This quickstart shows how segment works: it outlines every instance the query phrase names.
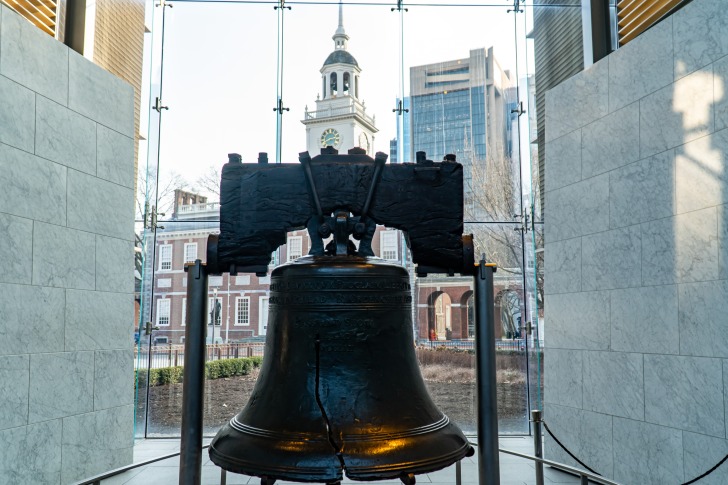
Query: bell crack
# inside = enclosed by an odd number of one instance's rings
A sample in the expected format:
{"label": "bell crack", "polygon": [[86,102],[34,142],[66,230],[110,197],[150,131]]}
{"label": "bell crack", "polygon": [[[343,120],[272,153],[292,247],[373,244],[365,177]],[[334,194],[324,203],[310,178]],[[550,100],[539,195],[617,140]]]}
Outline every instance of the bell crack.
{"label": "bell crack", "polygon": [[316,360],[315,389],[315,398],[325,424],[328,441],[334,451],[336,457],[339,459],[342,469],[346,468],[342,452],[341,447],[336,444],[330,422],[320,396],[320,353],[321,345],[320,336],[318,333],[315,338]]}

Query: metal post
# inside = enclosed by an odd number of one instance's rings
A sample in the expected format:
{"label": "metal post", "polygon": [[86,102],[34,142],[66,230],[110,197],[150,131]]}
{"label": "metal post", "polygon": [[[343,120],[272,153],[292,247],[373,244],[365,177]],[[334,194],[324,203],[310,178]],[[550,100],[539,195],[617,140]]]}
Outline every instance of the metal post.
{"label": "metal post", "polygon": [[493,277],[496,268],[495,264],[487,264],[484,255],[477,266],[474,278],[475,297],[476,349],[476,374],[478,407],[477,411],[478,461],[479,481],[480,485],[500,485],[499,462],[496,381],[495,334],[494,325],[494,300]]}
{"label": "metal post", "polygon": [[583,475],[581,475],[580,480],[580,485],[588,485],[589,483],[587,476]]}
{"label": "metal post", "polygon": [[[540,410],[531,410],[531,420],[534,425],[533,433],[534,439],[534,455],[538,458],[543,458],[542,437],[542,414]],[[544,470],[542,462],[535,462],[536,478],[536,485],[544,485]]]}
{"label": "metal post", "polygon": [[201,481],[203,425],[204,376],[208,278],[206,266],[198,258],[194,264],[189,264],[184,267],[187,272],[187,299],[185,341],[185,357],[184,368],[179,481],[179,485],[200,485]]}
{"label": "metal post", "polygon": [[456,464],[456,477],[455,484],[458,485],[462,485],[462,470],[461,461],[457,461]]}

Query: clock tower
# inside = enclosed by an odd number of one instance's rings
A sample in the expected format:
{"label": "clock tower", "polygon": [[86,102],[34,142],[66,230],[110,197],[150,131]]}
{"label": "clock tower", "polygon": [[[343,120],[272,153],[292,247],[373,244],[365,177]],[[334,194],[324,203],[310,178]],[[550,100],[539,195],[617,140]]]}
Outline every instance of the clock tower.
{"label": "clock tower", "polygon": [[374,135],[378,131],[375,125],[375,118],[366,113],[366,106],[361,100],[360,76],[361,70],[356,60],[347,50],[347,44],[349,37],[344,31],[342,3],[339,3],[339,24],[332,38],[335,44],[334,50],[326,59],[321,69],[322,92],[317,96],[315,111],[311,111],[306,107],[303,123],[306,127],[307,149],[312,156],[319,154],[322,147],[333,146],[342,154],[354,147],[364,148],[369,156],[374,156]]}

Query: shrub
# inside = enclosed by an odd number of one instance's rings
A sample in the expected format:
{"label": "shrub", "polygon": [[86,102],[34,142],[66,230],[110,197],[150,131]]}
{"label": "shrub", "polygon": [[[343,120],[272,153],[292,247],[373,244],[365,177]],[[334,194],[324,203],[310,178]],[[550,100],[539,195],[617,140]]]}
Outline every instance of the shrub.
{"label": "shrub", "polygon": [[[255,368],[259,368],[262,363],[262,357],[250,357],[246,358],[228,359],[207,362],[205,365],[205,379],[216,379],[237,376],[247,375]],[[164,385],[183,382],[183,377],[184,367],[178,366],[174,367],[154,368],[149,371],[149,385],[152,386]],[[143,388],[147,382],[147,369],[139,369],[135,371],[134,380],[135,387],[138,383],[139,388]]]}

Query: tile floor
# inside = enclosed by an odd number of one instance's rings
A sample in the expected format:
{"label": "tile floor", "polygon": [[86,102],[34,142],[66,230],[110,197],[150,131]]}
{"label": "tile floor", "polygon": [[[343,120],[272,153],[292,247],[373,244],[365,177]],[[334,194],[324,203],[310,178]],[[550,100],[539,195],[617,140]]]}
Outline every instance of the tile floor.
{"label": "tile floor", "polygon": [[[132,470],[101,482],[104,485],[172,485],[178,483],[179,456]],[[535,485],[535,469],[532,461],[500,453],[500,467],[501,485]],[[138,462],[148,460],[158,456],[179,451],[179,440],[170,440],[150,439],[136,442],[133,461]],[[455,484],[455,465],[436,472],[417,476],[417,484],[448,485]],[[526,454],[533,454],[533,440],[528,437],[500,438],[500,447]],[[203,453],[203,462],[202,485],[220,485],[221,469],[209,461],[206,449]],[[476,485],[478,481],[477,456],[462,460],[462,485]],[[545,484],[579,484],[579,478],[547,467],[545,471]],[[258,484],[258,479],[243,475],[227,473],[227,485]],[[384,485],[396,485],[402,483],[397,480],[375,482]],[[277,485],[289,485],[289,482],[277,482]],[[355,483],[345,479],[343,483]]]}

